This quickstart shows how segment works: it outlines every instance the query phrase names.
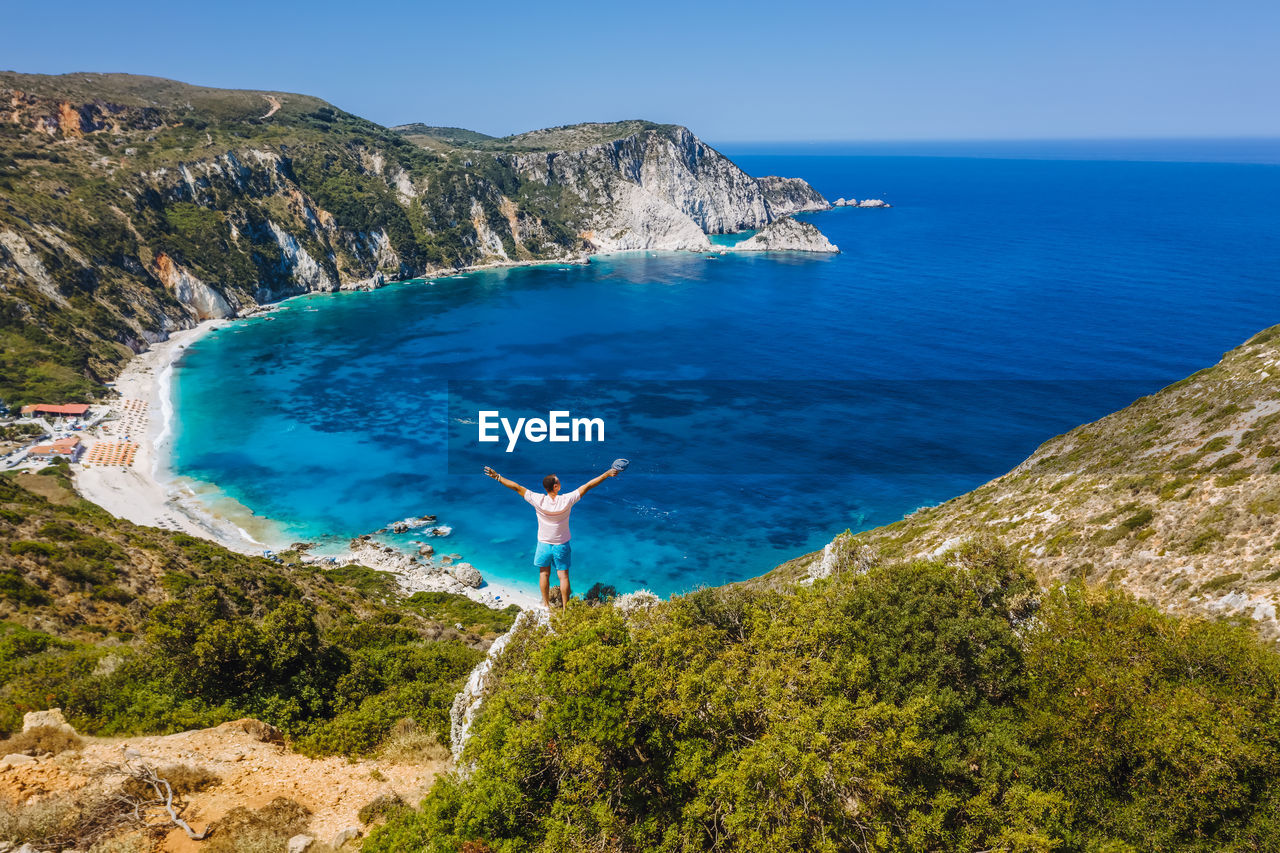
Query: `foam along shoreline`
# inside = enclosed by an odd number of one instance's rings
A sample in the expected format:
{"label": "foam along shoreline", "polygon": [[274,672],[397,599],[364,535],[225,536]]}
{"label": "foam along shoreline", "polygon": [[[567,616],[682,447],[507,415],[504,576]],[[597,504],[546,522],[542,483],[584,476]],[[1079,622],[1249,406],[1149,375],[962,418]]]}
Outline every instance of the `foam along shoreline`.
{"label": "foam along shoreline", "polygon": [[[186,349],[205,335],[236,320],[205,320],[192,329],[178,331],[131,359],[113,384],[120,397],[109,404],[118,417],[94,428],[86,436],[91,442],[122,439],[126,436],[105,431],[136,427],[127,437],[138,445],[133,466],[75,464],[72,468],[75,487],[82,496],[116,516],[140,525],[167,529],[210,540],[242,554],[261,555],[264,550],[285,550],[292,539],[279,525],[252,512],[213,486],[173,476],[168,464],[177,418],[172,399],[173,368]],[[540,606],[540,598],[524,591],[487,582],[481,589],[469,588],[441,571],[412,562],[409,555],[396,550],[362,549],[359,555],[334,553],[371,568],[396,574],[405,592],[438,591],[458,593],[498,609],[515,604],[526,610]],[[131,401],[147,415],[128,419],[122,401]],[[256,317],[284,307],[284,301],[240,318]]]}

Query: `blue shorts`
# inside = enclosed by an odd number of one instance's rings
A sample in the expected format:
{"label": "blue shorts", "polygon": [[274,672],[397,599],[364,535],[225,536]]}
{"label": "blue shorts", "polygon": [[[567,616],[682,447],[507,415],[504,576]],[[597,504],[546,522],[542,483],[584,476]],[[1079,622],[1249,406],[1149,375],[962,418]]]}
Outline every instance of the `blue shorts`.
{"label": "blue shorts", "polygon": [[554,544],[538,542],[534,557],[534,567],[541,569],[553,567],[558,571],[569,571],[571,562],[571,543]]}

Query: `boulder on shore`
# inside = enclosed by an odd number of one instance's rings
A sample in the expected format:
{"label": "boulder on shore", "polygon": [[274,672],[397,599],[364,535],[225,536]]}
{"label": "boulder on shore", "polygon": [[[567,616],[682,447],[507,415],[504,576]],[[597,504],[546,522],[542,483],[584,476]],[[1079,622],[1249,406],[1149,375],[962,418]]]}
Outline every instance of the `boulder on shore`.
{"label": "boulder on shore", "polygon": [[448,573],[462,584],[472,588],[478,588],[483,585],[484,581],[480,572],[469,563],[461,562],[452,565],[447,569]]}

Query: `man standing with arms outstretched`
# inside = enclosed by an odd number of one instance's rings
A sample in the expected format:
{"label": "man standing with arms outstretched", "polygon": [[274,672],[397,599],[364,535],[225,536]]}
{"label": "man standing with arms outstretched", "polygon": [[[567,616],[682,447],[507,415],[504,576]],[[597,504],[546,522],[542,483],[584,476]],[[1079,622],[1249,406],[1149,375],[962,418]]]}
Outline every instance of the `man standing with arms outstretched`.
{"label": "man standing with arms outstretched", "polygon": [[513,481],[501,476],[491,468],[485,466],[484,473],[504,486],[518,493],[534,507],[537,516],[538,532],[534,563],[540,574],[540,587],[544,606],[551,610],[549,596],[551,567],[555,567],[559,581],[562,610],[566,609],[570,593],[569,573],[571,558],[569,519],[571,509],[585,493],[599,485],[605,480],[620,473],[617,468],[611,468],[568,494],[560,494],[561,484],[558,476],[553,474],[543,478],[544,494],[536,494]]}

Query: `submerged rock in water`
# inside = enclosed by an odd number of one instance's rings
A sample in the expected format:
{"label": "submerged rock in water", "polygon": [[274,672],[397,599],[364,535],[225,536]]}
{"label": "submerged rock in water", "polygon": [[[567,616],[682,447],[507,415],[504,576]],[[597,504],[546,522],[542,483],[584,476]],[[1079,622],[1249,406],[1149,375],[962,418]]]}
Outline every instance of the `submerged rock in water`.
{"label": "submerged rock in water", "polygon": [[835,246],[812,224],[785,217],[770,224],[751,237],[733,246],[733,251],[797,251],[823,253],[838,253],[839,249]]}

